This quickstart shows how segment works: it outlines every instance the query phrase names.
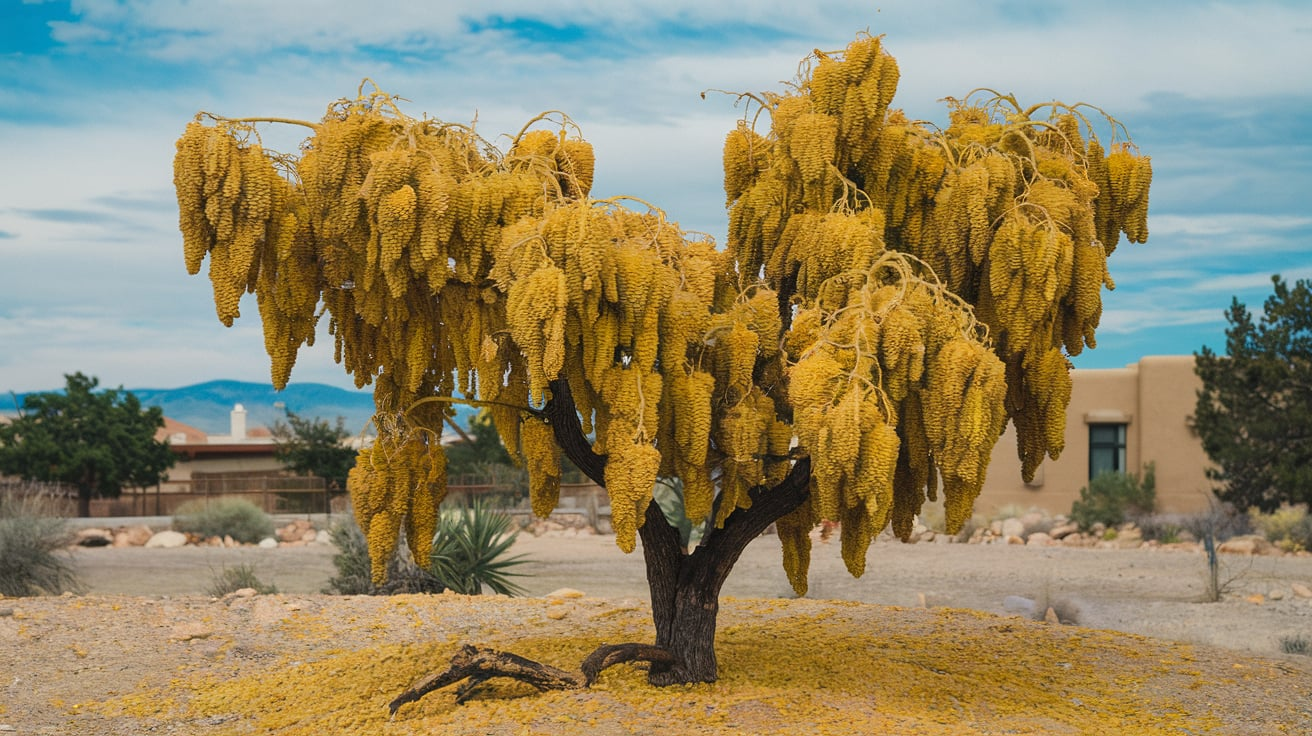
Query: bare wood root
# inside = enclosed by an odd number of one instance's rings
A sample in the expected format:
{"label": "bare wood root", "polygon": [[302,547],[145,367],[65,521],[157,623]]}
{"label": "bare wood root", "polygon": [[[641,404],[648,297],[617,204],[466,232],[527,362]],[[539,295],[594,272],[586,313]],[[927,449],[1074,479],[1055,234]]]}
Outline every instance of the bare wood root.
{"label": "bare wood root", "polygon": [[604,670],[614,665],[626,662],[641,661],[664,665],[673,665],[676,661],[672,654],[665,648],[649,644],[633,643],[612,645],[602,645],[588,656],[581,665],[586,685],[589,686],[595,682],[598,675]]}
{"label": "bare wood root", "polygon": [[542,664],[511,653],[465,645],[452,658],[450,666],[446,671],[424,677],[390,703],[389,710],[392,715],[404,704],[416,701],[428,693],[468,678],[471,682],[461,687],[457,695],[457,701],[462,702],[469,697],[477,686],[494,677],[506,677],[528,683],[540,690],[565,689],[578,689],[584,687],[585,679],[579,674]]}
{"label": "bare wood root", "polygon": [[614,645],[602,645],[583,661],[580,674],[537,662],[508,652],[465,645],[452,657],[450,665],[446,671],[425,676],[389,703],[389,713],[394,716],[401,706],[418,700],[430,692],[467,680],[456,689],[456,703],[463,703],[473,696],[478,686],[495,677],[505,677],[527,683],[540,691],[579,689],[589,687],[604,669],[620,663],[638,661],[668,665],[676,663],[673,655],[662,647],[646,644],[631,643]]}

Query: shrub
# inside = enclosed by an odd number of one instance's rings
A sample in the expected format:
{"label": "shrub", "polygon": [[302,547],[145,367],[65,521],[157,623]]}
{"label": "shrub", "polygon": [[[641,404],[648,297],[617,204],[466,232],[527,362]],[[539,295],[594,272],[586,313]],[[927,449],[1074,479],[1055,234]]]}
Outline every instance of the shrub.
{"label": "shrub", "polygon": [[1232,504],[1212,502],[1207,511],[1181,517],[1181,524],[1184,530],[1200,541],[1209,538],[1215,541],[1223,541],[1232,537],[1250,533],[1252,529],[1252,519],[1247,515],[1238,511]]}
{"label": "shrub", "polygon": [[220,572],[213,574],[211,584],[208,590],[209,594],[215,597],[221,597],[239,590],[250,588],[261,594],[274,594],[278,592],[276,586],[263,583],[256,574],[254,566],[246,564],[242,564],[232,568],[224,567]]}
{"label": "shrub", "polygon": [[399,540],[396,550],[388,564],[387,582],[380,586],[373,585],[370,558],[366,538],[352,515],[330,528],[330,538],[339,551],[332,560],[339,575],[332,578],[322,592],[326,594],[351,595],[383,595],[444,592],[446,586],[436,577],[413,562],[403,537]]}
{"label": "shrub", "polygon": [[1312,655],[1312,639],[1302,635],[1282,636],[1280,642],[1282,652],[1287,654]]}
{"label": "shrub", "polygon": [[62,553],[74,540],[64,520],[48,514],[48,504],[42,498],[29,498],[17,499],[0,495],[0,595],[18,597],[81,591],[83,587],[70,558]]}
{"label": "shrub", "polygon": [[478,503],[469,507],[442,512],[434,538],[430,558],[429,571],[453,591],[469,595],[480,594],[484,586],[501,595],[522,595],[525,591],[508,579],[519,574],[510,569],[525,562],[524,556],[504,557],[516,538],[511,518]]}
{"label": "shrub", "polygon": [[336,523],[329,529],[330,539],[338,550],[332,560],[338,574],[330,579],[327,587],[323,589],[323,593],[345,595],[370,594],[374,588],[371,578],[371,565],[367,542],[362,531],[352,515]]}
{"label": "shrub", "polygon": [[1099,522],[1110,528],[1123,523],[1129,518],[1151,513],[1155,506],[1155,485],[1154,464],[1148,463],[1142,475],[1107,472],[1097,475],[1080,492],[1080,499],[1073,503],[1070,518],[1086,532]]}
{"label": "shrub", "polygon": [[260,508],[245,500],[225,498],[212,501],[189,501],[178,508],[174,515],[173,526],[177,531],[194,534],[204,537],[230,537],[237,542],[254,544],[274,534],[274,524],[271,518]]}
{"label": "shrub", "polygon": [[1250,511],[1253,524],[1263,535],[1266,539],[1287,552],[1299,551],[1312,549],[1312,519],[1305,505],[1284,505],[1276,510],[1265,514],[1254,510]]}
{"label": "shrub", "polygon": [[1134,520],[1141,533],[1142,538],[1146,541],[1154,540],[1164,544],[1171,544],[1187,540],[1189,535],[1185,517],[1179,514],[1151,514],[1139,517]]}

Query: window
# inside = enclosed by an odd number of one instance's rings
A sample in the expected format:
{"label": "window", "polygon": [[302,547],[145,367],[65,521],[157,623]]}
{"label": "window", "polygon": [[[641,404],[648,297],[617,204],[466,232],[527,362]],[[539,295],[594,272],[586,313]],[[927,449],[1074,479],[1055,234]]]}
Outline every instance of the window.
{"label": "window", "polygon": [[1108,471],[1127,472],[1126,450],[1126,424],[1089,424],[1089,479]]}

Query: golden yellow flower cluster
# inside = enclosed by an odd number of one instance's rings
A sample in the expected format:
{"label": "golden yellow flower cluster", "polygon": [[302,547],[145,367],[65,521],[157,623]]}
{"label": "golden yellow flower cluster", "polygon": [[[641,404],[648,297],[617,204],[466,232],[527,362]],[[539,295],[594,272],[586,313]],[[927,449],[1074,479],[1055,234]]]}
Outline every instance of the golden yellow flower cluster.
{"label": "golden yellow flower cluster", "polygon": [[795,511],[780,528],[789,578],[800,591],[805,589],[805,572],[794,567],[806,558],[810,527],[823,520],[840,522],[844,561],[855,576],[864,572],[866,550],[871,540],[891,522],[896,533],[906,538],[926,496],[933,499],[939,474],[943,478],[950,530],[960,527],[982,485],[990,453],[1005,423],[1005,368],[989,350],[968,308],[939,284],[916,275],[917,265],[904,255],[889,250],[864,272],[849,271],[841,277],[844,289],[797,314],[794,325],[804,331],[807,340],[789,348],[802,350],[789,370],[788,396],[799,446],[811,456],[813,486],[808,510]]}
{"label": "golden yellow flower cluster", "polygon": [[347,485],[356,517],[369,545],[372,578],[376,585],[385,582],[388,566],[396,547],[399,532],[404,528],[406,541],[415,560],[426,563],[437,522],[438,506],[446,491],[446,458],[441,446],[439,432],[394,421],[384,432],[382,426],[374,445],[361,449],[349,474]]}
{"label": "golden yellow flower cluster", "polygon": [[[250,142],[253,131],[247,126],[233,123],[211,128],[195,122],[189,124],[175,146],[174,181],[179,200],[180,226],[184,240],[185,263],[188,273],[197,274],[207,253],[210,258],[210,274],[218,318],[228,327],[238,315],[241,294],[255,289],[264,250],[271,241],[296,238],[296,222],[284,223],[281,210],[289,200],[290,185],[279,175],[273,163],[258,144]],[[289,227],[291,232],[278,234],[281,227]]]}

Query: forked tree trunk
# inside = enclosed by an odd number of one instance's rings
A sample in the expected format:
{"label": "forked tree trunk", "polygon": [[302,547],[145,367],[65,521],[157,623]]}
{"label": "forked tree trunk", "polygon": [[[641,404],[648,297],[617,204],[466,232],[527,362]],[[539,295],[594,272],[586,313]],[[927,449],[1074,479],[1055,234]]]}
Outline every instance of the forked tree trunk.
{"label": "forked tree trunk", "polygon": [[[721,528],[713,529],[691,553],[684,553],[679,531],[668,523],[656,503],[649,504],[639,533],[642,543],[656,635],[655,644],[672,654],[673,664],[652,663],[649,676],[651,684],[662,685],[716,681],[718,674],[715,646],[719,594],[724,583],[746,546],[778,519],[798,507],[808,497],[810,459],[797,460],[789,475],[777,487],[753,489],[751,508],[734,511]],[[553,397],[546,409],[555,436],[565,454],[593,481],[604,486],[605,458],[594,454],[582,431],[567,381],[559,380],[550,383]]]}

